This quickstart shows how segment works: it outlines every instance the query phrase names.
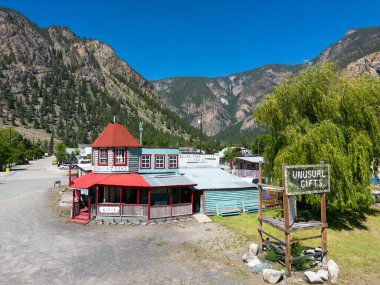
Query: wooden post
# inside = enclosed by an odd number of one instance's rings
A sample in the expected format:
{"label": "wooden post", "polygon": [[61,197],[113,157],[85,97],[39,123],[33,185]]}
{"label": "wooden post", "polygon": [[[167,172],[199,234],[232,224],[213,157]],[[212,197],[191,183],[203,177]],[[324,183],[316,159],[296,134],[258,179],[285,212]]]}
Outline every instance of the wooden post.
{"label": "wooden post", "polygon": [[[321,230],[322,242],[322,247],[321,245],[322,251],[322,263],[325,264],[327,263],[327,229],[324,225]],[[326,212],[326,194],[325,192],[321,194],[321,223],[325,224],[327,223]]]}
{"label": "wooden post", "polygon": [[261,222],[262,214],[262,163],[260,160],[259,165],[259,169],[258,194],[259,198],[258,209],[258,225],[259,239],[258,243],[259,247],[259,251],[262,251],[263,249],[263,238],[261,230],[262,230],[262,220]]}
{"label": "wooden post", "polygon": [[286,194],[285,175],[285,168],[286,164],[282,164],[282,177],[283,197],[283,201],[284,221],[284,225],[286,230],[285,235],[285,242],[286,246],[285,255],[285,262],[286,272],[285,272],[287,276],[291,276],[291,264],[290,260],[291,256],[291,251],[290,234],[288,230],[289,230],[290,226],[289,203],[289,198]]}
{"label": "wooden post", "polygon": [[75,191],[77,190],[73,190],[72,193],[73,193],[72,197],[73,195],[72,200],[72,209],[71,218],[73,219],[75,215],[74,216],[75,210]]}
{"label": "wooden post", "polygon": [[148,215],[147,219],[149,222],[150,218],[150,206],[151,202],[150,200],[151,196],[150,198],[151,195],[150,194],[150,189],[148,189]]}
{"label": "wooden post", "polygon": [[194,203],[194,191],[195,190],[191,189],[191,211],[192,215],[193,213],[194,205],[193,207]]}
{"label": "wooden post", "polygon": [[123,188],[121,187],[119,187],[119,194],[120,202],[119,200],[120,206],[120,222],[122,219],[122,192]]}
{"label": "wooden post", "polygon": [[88,218],[91,219],[91,206],[90,191],[90,187],[88,190],[88,196],[87,194],[88,200],[88,207],[87,205],[88,209]]}
{"label": "wooden post", "polygon": [[172,220],[173,205],[172,196],[172,189],[168,190],[170,191],[170,220]]}
{"label": "wooden post", "polygon": [[98,216],[98,210],[99,196],[99,186],[96,186],[96,195],[95,197],[96,201],[95,199],[96,207],[96,216]]}

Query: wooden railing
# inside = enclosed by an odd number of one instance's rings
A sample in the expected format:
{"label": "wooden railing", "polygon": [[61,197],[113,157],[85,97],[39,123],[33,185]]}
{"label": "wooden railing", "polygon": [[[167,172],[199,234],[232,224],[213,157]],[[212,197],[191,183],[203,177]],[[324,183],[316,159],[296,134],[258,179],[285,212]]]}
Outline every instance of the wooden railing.
{"label": "wooden railing", "polygon": [[255,170],[237,169],[232,169],[232,174],[239,177],[257,178],[259,177],[259,170]]}
{"label": "wooden railing", "polygon": [[147,216],[148,214],[148,205],[144,204],[144,205],[137,204],[133,205],[129,204],[123,204],[122,207],[122,215],[125,216]]}
{"label": "wooden railing", "polygon": [[150,209],[150,217],[151,219],[158,218],[170,217],[171,210],[171,206],[169,205],[160,205],[156,206],[151,206]]}
{"label": "wooden railing", "polygon": [[187,215],[191,215],[192,213],[192,207],[191,203],[185,203],[181,204],[175,204],[173,205],[172,216],[178,216]]}

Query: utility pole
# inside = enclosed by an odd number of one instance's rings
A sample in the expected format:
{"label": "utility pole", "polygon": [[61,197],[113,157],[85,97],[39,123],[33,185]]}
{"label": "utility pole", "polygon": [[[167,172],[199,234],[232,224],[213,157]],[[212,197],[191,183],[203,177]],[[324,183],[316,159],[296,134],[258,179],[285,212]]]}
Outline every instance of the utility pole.
{"label": "utility pole", "polygon": [[200,126],[200,135],[199,140],[200,138],[200,143],[202,142],[203,126],[203,113],[198,113],[197,116],[200,116],[200,120],[198,120],[198,122]]}
{"label": "utility pole", "polygon": [[139,125],[140,140],[140,146],[142,146],[142,140],[143,126],[143,122],[140,122]]}

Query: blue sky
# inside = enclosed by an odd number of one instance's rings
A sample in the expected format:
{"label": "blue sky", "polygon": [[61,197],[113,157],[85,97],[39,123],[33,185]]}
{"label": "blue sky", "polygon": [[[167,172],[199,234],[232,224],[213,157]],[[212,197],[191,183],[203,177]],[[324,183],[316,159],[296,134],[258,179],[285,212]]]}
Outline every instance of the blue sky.
{"label": "blue sky", "polygon": [[119,57],[125,60],[144,77],[151,80],[177,76],[224,76],[234,73],[249,70],[270,63],[297,64],[313,58],[329,45],[341,38],[348,29],[380,25],[380,1],[356,0],[305,1],[243,0],[223,1],[205,0],[177,1],[173,0],[139,1],[60,0],[41,1],[37,0],[0,0],[0,6],[12,8],[22,13],[39,26],[46,27],[53,25],[66,26],[82,37],[98,39],[112,46]]}

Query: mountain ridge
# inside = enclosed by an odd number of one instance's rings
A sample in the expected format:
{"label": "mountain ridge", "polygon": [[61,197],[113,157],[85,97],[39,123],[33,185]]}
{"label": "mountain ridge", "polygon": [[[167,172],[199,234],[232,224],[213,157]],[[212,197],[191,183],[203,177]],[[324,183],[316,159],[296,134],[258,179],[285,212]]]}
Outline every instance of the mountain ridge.
{"label": "mountain ridge", "polygon": [[[173,77],[153,81],[153,84],[162,101],[171,109],[191,123],[193,126],[197,126],[197,120],[185,113],[190,113],[196,109],[200,112],[206,113],[207,120],[204,121],[204,127],[206,134],[223,139],[229,138],[232,132],[237,136],[241,133],[245,133],[254,131],[254,124],[253,111],[256,105],[260,102],[261,98],[272,91],[274,87],[281,83],[287,78],[296,74],[304,67],[309,65],[318,64],[327,60],[335,62],[340,69],[346,68],[349,64],[358,60],[372,53],[380,50],[380,27],[365,27],[367,28],[352,29],[348,30],[342,38],[330,45],[312,60],[305,64],[294,65],[280,64],[269,64],[243,72],[239,72],[220,77]],[[214,81],[221,80],[228,84],[228,78],[235,77],[255,77],[255,73],[257,78],[252,78],[254,84],[243,84],[238,86],[241,90],[240,94],[235,94],[235,106],[229,107],[229,111],[225,109],[226,104],[220,104],[222,90],[212,91],[209,85]],[[186,104],[186,99],[200,102],[197,106]],[[225,115],[220,118],[213,116],[217,111]],[[228,101],[227,99],[228,88],[224,88],[224,99]],[[188,88],[190,84],[194,89],[192,94],[188,94]],[[272,78],[265,72],[272,68]],[[234,128],[237,129],[233,132],[227,128]],[[284,69],[279,71],[275,67],[281,67]],[[227,137],[223,136],[223,132],[229,134]],[[181,90],[180,85],[186,85]],[[182,96],[183,101],[177,98]],[[183,82],[190,80],[194,82]],[[240,128],[236,128],[240,123]]]}

